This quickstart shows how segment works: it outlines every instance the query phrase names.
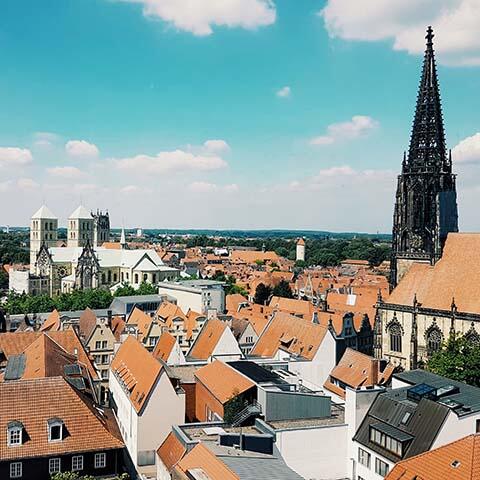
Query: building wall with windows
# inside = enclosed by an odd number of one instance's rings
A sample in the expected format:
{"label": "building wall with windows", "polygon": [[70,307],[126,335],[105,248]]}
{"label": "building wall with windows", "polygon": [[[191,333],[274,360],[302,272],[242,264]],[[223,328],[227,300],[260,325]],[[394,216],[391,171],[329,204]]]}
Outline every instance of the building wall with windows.
{"label": "building wall with windows", "polygon": [[[77,472],[81,475],[102,476],[112,476],[122,472],[122,450],[109,450],[103,451],[99,450],[98,452],[82,452],[65,455],[53,455],[49,457],[33,458],[25,458],[4,462],[0,462],[0,479],[5,480],[16,478],[23,480],[50,480],[51,476],[55,469],[59,467],[61,472],[72,471],[73,461],[73,457],[80,457],[83,459],[74,461],[76,465],[82,464],[82,469]],[[21,473],[21,476],[15,477],[10,475],[12,468],[12,473]],[[20,467],[16,466],[12,466],[12,464],[20,464]],[[100,455],[105,460],[100,462]]]}

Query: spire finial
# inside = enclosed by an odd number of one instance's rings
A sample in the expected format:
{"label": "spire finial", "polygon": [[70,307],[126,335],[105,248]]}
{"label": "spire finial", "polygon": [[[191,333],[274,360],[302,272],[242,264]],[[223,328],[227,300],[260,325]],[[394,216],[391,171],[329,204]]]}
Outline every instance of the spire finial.
{"label": "spire finial", "polygon": [[425,38],[426,38],[427,42],[427,47],[429,47],[433,46],[433,41],[434,35],[433,30],[431,26],[428,26],[427,30],[427,34]]}

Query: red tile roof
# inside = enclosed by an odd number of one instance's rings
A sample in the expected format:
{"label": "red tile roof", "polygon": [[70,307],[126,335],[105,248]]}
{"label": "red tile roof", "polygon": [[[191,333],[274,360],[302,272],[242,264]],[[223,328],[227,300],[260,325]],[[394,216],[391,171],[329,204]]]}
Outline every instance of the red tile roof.
{"label": "red tile roof", "polygon": [[244,392],[255,386],[253,382],[234,369],[219,360],[214,360],[213,362],[199,369],[195,372],[195,376],[213,395],[222,405],[232,398],[235,394],[239,394]]}
{"label": "red tile roof", "polygon": [[191,348],[188,355],[194,359],[203,360],[207,360],[212,355],[214,350],[226,328],[228,328],[225,323],[217,319],[211,319],[206,322]]}
{"label": "red tile roof", "polygon": [[[122,448],[123,444],[111,410],[103,410],[103,414],[85,397],[78,393],[61,377],[51,377],[38,379],[13,381],[0,384],[0,457],[2,461],[43,456],[52,456],[70,453],[104,450]],[[26,439],[23,445],[14,447],[7,447],[7,424],[12,421],[19,421],[24,425]],[[47,420],[57,418],[63,421],[68,434],[62,442],[48,442]]]}
{"label": "red tile roof", "polygon": [[137,413],[140,413],[152,391],[162,370],[161,364],[132,336],[128,336],[117,352],[111,364],[111,371],[128,387],[130,400]]}
{"label": "red tile roof", "polygon": [[167,469],[170,471],[185,454],[186,450],[185,446],[180,442],[174,432],[170,432],[169,434],[159,448],[158,447],[157,453]]}
{"label": "red tile roof", "polygon": [[168,332],[163,332],[158,341],[152,353],[154,358],[164,360],[162,361],[167,362],[170,355],[174,347],[176,342],[175,337]]}
{"label": "red tile roof", "polygon": [[480,480],[480,434],[473,434],[433,450],[400,462],[396,465],[386,477],[384,480]]}

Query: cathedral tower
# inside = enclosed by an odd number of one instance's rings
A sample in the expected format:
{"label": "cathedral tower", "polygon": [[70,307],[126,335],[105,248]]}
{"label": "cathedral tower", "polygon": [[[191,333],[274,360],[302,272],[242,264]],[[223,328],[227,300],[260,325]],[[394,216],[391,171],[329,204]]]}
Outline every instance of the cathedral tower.
{"label": "cathedral tower", "polygon": [[48,248],[56,246],[58,235],[58,218],[44,205],[31,217],[30,232],[30,270],[33,274],[35,271],[35,264],[38,252],[44,242]]}
{"label": "cathedral tower", "polygon": [[391,276],[391,286],[395,287],[413,262],[426,262],[433,264],[441,257],[444,244],[448,233],[458,231],[458,217],[456,195],[455,176],[452,172],[451,152],[447,153],[440,97],[433,46],[433,31],[429,26],[426,37],[427,41],[422,73],[408,154],[404,154],[401,173],[398,180],[393,221]]}
{"label": "cathedral tower", "polygon": [[110,223],[108,211],[105,213],[97,209],[96,213],[91,213],[93,220],[93,226],[94,230],[93,239],[93,243],[94,247],[100,247],[104,242],[108,242],[110,239]]}
{"label": "cathedral tower", "polygon": [[91,215],[83,206],[79,206],[70,216],[68,220],[68,224],[67,241],[68,247],[83,247],[88,243],[93,244],[93,229],[94,221]]}

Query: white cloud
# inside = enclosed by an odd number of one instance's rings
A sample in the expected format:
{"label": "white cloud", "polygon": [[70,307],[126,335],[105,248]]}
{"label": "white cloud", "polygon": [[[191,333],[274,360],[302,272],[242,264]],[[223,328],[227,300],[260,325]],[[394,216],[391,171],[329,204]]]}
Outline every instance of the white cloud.
{"label": "white cloud", "polygon": [[67,154],[73,157],[94,157],[98,156],[99,152],[98,147],[94,144],[88,142],[84,140],[71,140],[66,143],[65,148]]}
{"label": "white cloud", "polygon": [[368,116],[356,115],[349,121],[331,124],[327,128],[327,134],[312,138],[309,144],[316,145],[328,145],[340,141],[349,140],[368,135],[374,129],[378,128],[379,124],[376,120]]}
{"label": "white cloud", "polygon": [[480,163],[480,132],[464,139],[457,144],[452,150],[452,157],[454,163],[461,163],[465,164]]}
{"label": "white cloud", "polygon": [[30,178],[21,178],[17,180],[17,185],[20,189],[24,190],[28,190],[37,188],[39,185],[37,182]]}
{"label": "white cloud", "polygon": [[438,34],[435,42],[439,60],[444,64],[455,65],[480,65],[480,39],[478,32],[480,13],[480,2],[476,0],[366,0],[359,1],[344,0],[328,0],[324,9],[319,13],[323,18],[330,36],[351,40],[377,41],[392,38],[394,50],[405,50],[411,54],[421,54],[425,48],[425,29],[427,25],[432,25]]}
{"label": "white cloud", "polygon": [[158,18],[172,25],[179,30],[187,31],[199,36],[212,35],[214,26],[239,27],[251,30],[274,23],[276,18],[276,9],[273,0],[122,0],[133,3],[138,3],[142,5],[144,15],[149,17]]}
{"label": "white cloud", "polygon": [[126,185],[120,189],[121,192],[127,194],[140,192],[140,187],[136,185]]}
{"label": "white cloud", "polygon": [[192,182],[188,187],[190,191],[197,193],[207,193],[216,192],[231,193],[235,193],[239,191],[239,188],[237,184],[231,184],[219,186],[219,185],[212,183],[199,181],[197,182]]}
{"label": "white cloud", "polygon": [[281,98],[286,98],[290,97],[291,93],[291,89],[289,86],[285,86],[281,88],[276,92],[276,95]]}
{"label": "white cloud", "polygon": [[230,151],[230,147],[226,141],[221,139],[211,139],[213,140],[208,140],[203,144],[204,148],[207,152],[216,153],[221,154],[219,153],[224,153]]}
{"label": "white cloud", "polygon": [[34,145],[40,147],[50,147],[56,143],[60,140],[60,136],[54,133],[50,132],[36,132],[34,135]]}
{"label": "white cloud", "polygon": [[134,170],[139,173],[160,173],[186,171],[196,170],[205,171],[217,170],[226,167],[228,163],[219,156],[211,154],[195,155],[194,153],[178,150],[161,152],[154,156],[146,155],[140,155],[114,160],[118,168],[124,170]]}
{"label": "white cloud", "polygon": [[0,166],[16,166],[27,165],[33,161],[33,157],[29,149],[24,149],[16,147],[0,147]]}
{"label": "white cloud", "polygon": [[66,166],[62,167],[56,167],[48,168],[47,171],[50,175],[57,177],[65,178],[69,178],[71,179],[80,177],[84,174],[81,170],[76,167],[72,166]]}

